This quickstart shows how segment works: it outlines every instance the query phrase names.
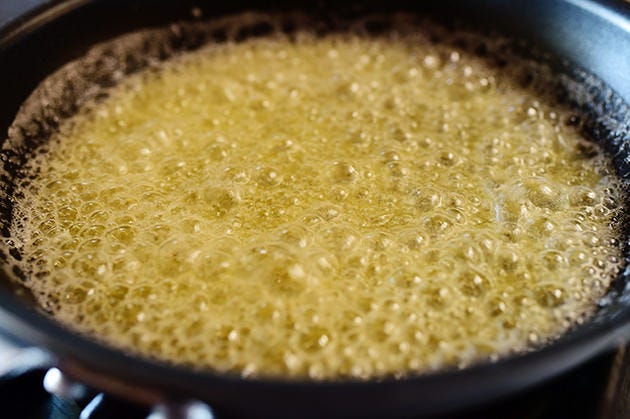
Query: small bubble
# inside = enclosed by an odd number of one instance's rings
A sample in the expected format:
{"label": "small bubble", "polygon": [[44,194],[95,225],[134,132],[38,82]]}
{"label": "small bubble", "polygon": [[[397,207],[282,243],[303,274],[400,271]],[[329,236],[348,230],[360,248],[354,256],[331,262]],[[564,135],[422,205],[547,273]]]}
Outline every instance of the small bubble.
{"label": "small bubble", "polygon": [[355,182],[359,178],[359,174],[354,165],[350,163],[341,161],[338,161],[333,163],[331,175],[333,180],[337,182],[341,182],[345,183],[350,182]]}
{"label": "small bubble", "polygon": [[79,211],[75,208],[71,206],[65,206],[61,208],[57,211],[57,216],[60,221],[66,221],[66,222],[70,221],[70,222],[75,220],[77,216],[78,212]]}
{"label": "small bubble", "polygon": [[448,167],[448,166],[452,166],[455,164],[455,160],[456,158],[454,153],[447,151],[443,151],[440,155],[439,160],[441,164]]}
{"label": "small bubble", "polygon": [[383,151],[380,153],[382,162],[385,163],[396,162],[400,160],[400,156],[399,153],[393,150],[389,150],[387,151]]}
{"label": "small bubble", "polygon": [[554,271],[561,269],[566,266],[568,262],[566,258],[562,253],[558,251],[554,251],[550,250],[543,253],[542,258],[543,263],[549,270]]}
{"label": "small bubble", "polygon": [[490,314],[494,317],[500,316],[507,312],[507,305],[503,300],[496,298],[495,298],[489,303]]}
{"label": "small bubble", "polygon": [[486,277],[476,272],[472,271],[466,271],[459,276],[460,287],[463,293],[468,296],[474,297],[478,297],[482,295],[491,288],[490,284]]}
{"label": "small bubble", "polygon": [[350,194],[348,190],[345,188],[338,185],[335,185],[331,190],[331,196],[333,200],[338,201],[344,201],[348,198]]}
{"label": "small bubble", "polygon": [[415,201],[415,205],[419,210],[423,211],[428,212],[440,206],[442,202],[442,198],[439,192],[435,190],[431,189],[418,189],[411,194]]}
{"label": "small bubble", "polygon": [[428,240],[424,233],[417,229],[411,229],[400,232],[398,236],[398,240],[406,247],[410,250],[417,250],[426,245]]}
{"label": "small bubble", "polygon": [[250,178],[249,174],[245,169],[230,167],[225,170],[225,174],[226,178],[238,184],[246,184],[249,182]]}
{"label": "small bubble", "polygon": [[55,232],[56,230],[56,222],[53,220],[49,219],[40,223],[38,226],[39,231],[40,231],[45,234],[51,234]]}
{"label": "small bubble", "polygon": [[523,183],[527,196],[531,201],[535,205],[542,208],[548,208],[554,210],[560,209],[560,194],[555,186],[540,178],[533,178]]}
{"label": "small bubble", "polygon": [[433,237],[435,237],[445,233],[452,227],[452,223],[450,219],[443,215],[433,215],[424,219],[423,225],[427,232]]}
{"label": "small bubble", "polygon": [[423,60],[423,64],[425,68],[432,70],[436,70],[440,65],[440,61],[438,57],[433,55],[426,55]]}
{"label": "small bubble", "polygon": [[274,187],[279,185],[283,182],[283,178],[277,170],[273,168],[268,167],[258,168],[256,178],[259,185],[265,187]]}
{"label": "small bubble", "polygon": [[557,307],[561,305],[565,302],[566,293],[562,288],[551,286],[547,286],[541,287],[536,290],[536,299],[539,304],[544,307]]}
{"label": "small bubble", "polygon": [[387,164],[387,168],[389,169],[389,173],[395,178],[403,178],[407,177],[409,173],[409,169],[402,164],[396,161],[393,161]]}
{"label": "small bubble", "polygon": [[115,240],[124,243],[131,243],[135,236],[135,232],[132,226],[121,226],[109,232],[109,236]]}
{"label": "small bubble", "polygon": [[326,221],[331,221],[336,218],[341,214],[341,208],[335,206],[329,205],[323,205],[316,209],[316,214],[322,219]]}
{"label": "small bubble", "polygon": [[586,187],[580,186],[576,186],[573,190],[570,195],[569,201],[571,205],[578,206],[592,206],[596,204],[597,200],[597,196],[596,192]]}
{"label": "small bubble", "polygon": [[75,287],[68,287],[65,292],[63,299],[64,303],[73,305],[82,303],[86,299],[87,295],[86,291],[84,289]]}
{"label": "small bubble", "polygon": [[234,190],[213,186],[208,186],[203,191],[203,201],[208,205],[219,215],[223,215],[239,204],[240,200],[239,194]]}

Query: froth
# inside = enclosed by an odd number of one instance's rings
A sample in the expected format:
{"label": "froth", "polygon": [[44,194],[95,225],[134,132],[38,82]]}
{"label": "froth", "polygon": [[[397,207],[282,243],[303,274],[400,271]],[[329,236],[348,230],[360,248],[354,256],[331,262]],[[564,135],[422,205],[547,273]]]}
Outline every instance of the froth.
{"label": "froth", "polygon": [[[40,303],[62,322],[116,346],[174,362],[250,375],[306,376],[316,378],[398,375],[458,365],[522,350],[555,337],[590,314],[622,263],[613,221],[620,211],[620,186],[601,151],[565,122],[571,114],[549,104],[545,97],[522,86],[520,63],[497,63],[450,44],[431,42],[439,28],[392,31],[376,38],[358,32],[318,36],[306,29],[287,35],[273,25],[270,36],[211,45],[197,52],[183,55],[153,71],[125,78],[100,102],[88,103],[27,166],[36,176],[20,185],[12,237],[23,256],[22,268]],[[460,35],[472,44],[487,40]]]}

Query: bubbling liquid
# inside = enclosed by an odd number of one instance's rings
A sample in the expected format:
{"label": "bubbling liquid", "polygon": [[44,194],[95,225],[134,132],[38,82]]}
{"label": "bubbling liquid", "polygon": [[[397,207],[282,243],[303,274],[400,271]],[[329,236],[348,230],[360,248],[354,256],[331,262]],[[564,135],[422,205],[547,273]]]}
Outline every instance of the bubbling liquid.
{"label": "bubbling liquid", "polygon": [[315,36],[304,30],[293,40],[280,35],[214,45],[173,59],[159,69],[128,77],[102,101],[88,104],[61,128],[45,151],[28,164],[35,178],[19,186],[12,236],[23,257],[26,283],[43,307],[64,324],[120,348],[171,362],[246,375],[325,378],[401,375],[460,365],[528,349],[557,336],[589,316],[620,267],[621,256],[613,220],[619,213],[621,186],[601,151],[564,122],[571,116],[515,82],[510,65],[499,69],[463,49],[432,43],[421,36],[368,37],[349,34]]}

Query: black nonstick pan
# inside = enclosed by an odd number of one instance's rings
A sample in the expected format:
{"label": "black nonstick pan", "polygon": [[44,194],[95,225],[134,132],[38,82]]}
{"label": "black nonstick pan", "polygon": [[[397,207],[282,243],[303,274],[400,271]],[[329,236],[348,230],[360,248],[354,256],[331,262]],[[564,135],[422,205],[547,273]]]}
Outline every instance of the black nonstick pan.
{"label": "black nonstick pan", "polygon": [[[572,107],[586,136],[603,145],[622,178],[630,178],[630,40],[630,4],[620,1],[561,0],[371,1],[163,1],[159,0],[115,1],[70,0],[30,2],[28,10],[9,15],[9,6],[0,7],[7,15],[0,17],[0,140],[4,138],[22,103],[44,78],[68,62],[85,54],[92,45],[135,30],[168,25],[174,22],[207,20],[248,10],[279,12],[301,11],[325,20],[332,16],[374,15],[402,10],[491,33],[501,33],[521,41],[515,43],[524,52],[548,61],[564,75],[557,87],[559,100]],[[449,370],[400,379],[388,378],[365,381],[305,381],[243,378],[164,364],[124,353],[66,329],[37,308],[18,284],[20,273],[6,269],[0,275],[0,330],[17,344],[37,347],[43,362],[59,368],[66,377],[135,402],[164,408],[163,413],[174,417],[206,417],[207,406],[220,417],[413,417],[451,414],[504,397],[562,373],[596,355],[630,341],[630,271],[624,271],[613,284],[594,317],[548,345],[529,352],[459,370]],[[11,193],[18,170],[34,147],[42,143],[59,121],[42,111],[37,122],[24,131],[22,144],[3,144],[0,178],[0,226],[5,237],[12,215]],[[206,39],[175,32],[162,42],[177,50],[198,48]],[[77,108],[71,101],[82,84],[64,86],[66,101],[58,115],[71,115]],[[129,55],[124,69],[131,73],[148,64]],[[2,264],[19,255],[3,252]],[[103,85],[114,82],[105,75],[97,82]],[[626,230],[623,246],[628,257],[628,234]],[[256,36],[256,27],[241,36]],[[158,50],[151,52],[157,60],[163,58]]]}

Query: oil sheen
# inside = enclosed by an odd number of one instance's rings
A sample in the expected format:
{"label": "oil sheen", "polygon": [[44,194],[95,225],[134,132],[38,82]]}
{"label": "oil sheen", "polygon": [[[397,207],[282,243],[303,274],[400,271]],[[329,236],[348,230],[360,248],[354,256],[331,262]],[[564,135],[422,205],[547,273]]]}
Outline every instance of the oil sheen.
{"label": "oil sheen", "polygon": [[34,179],[20,184],[12,235],[23,257],[26,283],[46,310],[66,325],[115,346],[153,358],[244,375],[325,378],[395,376],[459,366],[535,347],[588,318],[620,267],[621,256],[613,221],[619,214],[621,187],[602,152],[565,121],[571,116],[515,82],[510,67],[498,68],[463,50],[405,36],[310,35],[306,31],[293,40],[279,35],[209,46],[123,80],[104,100],[86,105],[28,165]]}

